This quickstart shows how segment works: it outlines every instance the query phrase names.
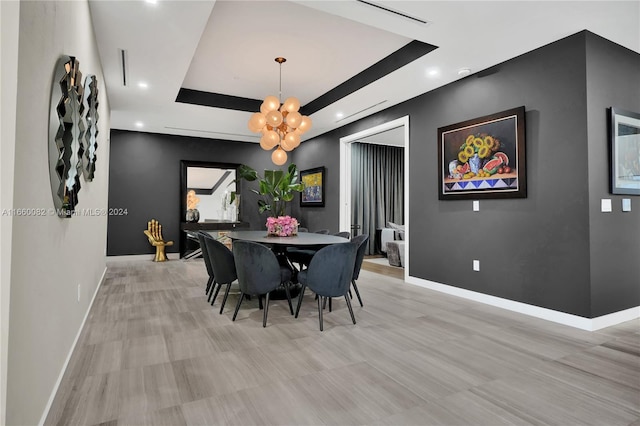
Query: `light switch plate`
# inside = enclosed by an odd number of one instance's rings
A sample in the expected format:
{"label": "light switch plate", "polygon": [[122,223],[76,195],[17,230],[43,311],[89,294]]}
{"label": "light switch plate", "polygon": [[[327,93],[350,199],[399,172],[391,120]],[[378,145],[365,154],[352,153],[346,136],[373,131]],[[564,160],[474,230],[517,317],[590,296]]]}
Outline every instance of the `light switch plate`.
{"label": "light switch plate", "polygon": [[474,200],[473,203],[473,211],[479,211],[480,207],[479,209],[479,202],[478,200]]}
{"label": "light switch plate", "polygon": [[473,260],[473,270],[476,271],[480,271],[480,261],[478,260]]}
{"label": "light switch plate", "polygon": [[612,212],[612,204],[611,199],[601,199],[601,212]]}
{"label": "light switch plate", "polygon": [[630,212],[631,210],[631,199],[630,199],[624,198],[626,199],[622,199],[622,211],[625,212]]}

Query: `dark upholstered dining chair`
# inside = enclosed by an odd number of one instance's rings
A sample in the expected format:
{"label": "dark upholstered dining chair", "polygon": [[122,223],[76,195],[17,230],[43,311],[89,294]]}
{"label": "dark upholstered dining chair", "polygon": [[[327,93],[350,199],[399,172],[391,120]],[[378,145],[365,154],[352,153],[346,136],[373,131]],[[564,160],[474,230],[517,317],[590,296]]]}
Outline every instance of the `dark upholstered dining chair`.
{"label": "dark upholstered dining chair", "polygon": [[347,239],[351,238],[351,233],[348,231],[341,231],[343,232],[339,232],[332,235],[337,236],[344,238],[348,238]]}
{"label": "dark upholstered dining chair", "polygon": [[[356,255],[356,259],[354,267],[354,271],[351,283],[352,287],[353,287],[361,307],[363,307],[363,303],[356,282],[359,276],[367,246],[366,246],[368,239],[368,235],[362,234],[351,239],[351,242],[357,245],[358,249]],[[332,307],[332,302],[330,297],[329,299],[329,310],[331,313]],[[351,290],[349,290],[349,296],[352,298]],[[326,306],[326,300],[325,303]]]}
{"label": "dark upholstered dining chair", "polygon": [[225,245],[211,237],[205,239],[205,244],[211,263],[214,275],[214,292],[212,306],[222,285],[226,285],[225,293],[222,302],[220,310],[220,314],[222,314],[229,292],[231,285],[237,278],[237,276],[233,253]]}
{"label": "dark upholstered dining chair", "polygon": [[[303,248],[292,247],[288,247],[286,251],[286,256],[292,264],[297,262],[298,266],[298,270],[301,270],[308,265],[314,255],[320,247],[316,246],[311,247]],[[324,229],[313,232],[319,234],[328,235],[330,230]]]}
{"label": "dark upholstered dining chair", "polygon": [[357,278],[358,279],[364,257],[366,250],[369,237],[366,233],[352,238],[350,241],[358,246],[354,268],[353,275],[351,282],[361,307],[364,306],[356,283]]}
{"label": "dark upholstered dining chair", "polygon": [[320,330],[323,331],[323,323],[322,310],[327,298],[344,296],[353,322],[356,323],[348,293],[352,279],[358,246],[352,242],[336,244],[322,248],[313,257],[308,268],[298,273],[298,280],[302,285],[295,315],[297,319],[306,287],[316,293],[318,307]]}
{"label": "dark upholstered dining chair", "polygon": [[211,238],[210,234],[209,234],[204,231],[197,231],[197,237],[199,241],[202,253],[202,255],[206,268],[207,272],[209,276],[206,286],[205,290],[205,294],[209,296],[208,301],[210,301],[213,293],[212,289],[213,287],[214,277],[213,268],[211,264],[211,260],[209,256],[205,241],[205,238]]}
{"label": "dark upholstered dining chair", "polygon": [[291,314],[293,314],[293,310],[289,288],[292,276],[291,270],[284,266],[281,266],[275,254],[266,246],[251,241],[234,241],[233,246],[233,251],[240,290],[241,291],[232,320],[235,321],[238,312],[245,295],[256,295],[260,297],[265,294],[265,301],[263,311],[263,327],[266,327],[270,293],[282,284],[285,290]]}

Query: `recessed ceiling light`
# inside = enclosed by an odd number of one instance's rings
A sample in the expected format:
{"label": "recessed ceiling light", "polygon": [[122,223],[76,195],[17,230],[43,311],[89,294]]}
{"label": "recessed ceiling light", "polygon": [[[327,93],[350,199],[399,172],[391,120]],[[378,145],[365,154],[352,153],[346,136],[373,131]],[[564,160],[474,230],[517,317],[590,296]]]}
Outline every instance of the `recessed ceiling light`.
{"label": "recessed ceiling light", "polygon": [[148,88],[148,84],[145,82],[142,81],[138,83],[138,87],[144,89]]}
{"label": "recessed ceiling light", "polygon": [[343,117],[344,117],[344,113],[340,112],[338,112],[337,114],[336,112],[336,117],[339,119]]}
{"label": "recessed ceiling light", "polygon": [[427,71],[427,75],[431,77],[433,77],[438,76],[440,72],[439,71],[437,68],[433,68],[428,70]]}
{"label": "recessed ceiling light", "polygon": [[138,122],[135,122],[135,126],[139,128],[140,128],[144,127],[144,123],[140,121],[136,121]]}
{"label": "recessed ceiling light", "polygon": [[157,4],[157,0],[145,0],[145,2],[151,4],[155,4],[153,5]]}
{"label": "recessed ceiling light", "polygon": [[458,75],[461,76],[466,76],[470,74],[471,73],[470,69],[466,68],[462,68],[458,70]]}

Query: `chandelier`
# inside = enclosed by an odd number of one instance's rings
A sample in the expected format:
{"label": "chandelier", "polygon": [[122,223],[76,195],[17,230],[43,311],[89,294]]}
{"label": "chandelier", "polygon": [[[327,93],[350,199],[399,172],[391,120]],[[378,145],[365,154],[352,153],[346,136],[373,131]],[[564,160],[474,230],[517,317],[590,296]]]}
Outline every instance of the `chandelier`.
{"label": "chandelier", "polygon": [[282,63],[286,62],[286,58],[278,57],[274,60],[280,64],[280,78],[279,97],[267,96],[261,105],[260,112],[253,113],[248,123],[248,128],[255,133],[261,133],[260,146],[267,151],[277,148],[272,152],[272,162],[277,165],[283,165],[287,160],[287,152],[291,151],[300,145],[302,134],[311,128],[312,122],[309,117],[301,115],[299,111],[300,103],[296,97],[289,97],[281,104],[282,86]]}

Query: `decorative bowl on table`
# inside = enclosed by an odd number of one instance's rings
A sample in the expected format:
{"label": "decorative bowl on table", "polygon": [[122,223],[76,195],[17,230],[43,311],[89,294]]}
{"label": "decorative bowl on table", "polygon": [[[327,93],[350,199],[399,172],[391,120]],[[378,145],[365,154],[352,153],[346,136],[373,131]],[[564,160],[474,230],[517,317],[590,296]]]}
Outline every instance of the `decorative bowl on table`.
{"label": "decorative bowl on table", "polygon": [[298,220],[289,216],[280,216],[278,217],[269,217],[266,222],[267,232],[268,236],[284,237],[288,237],[297,235],[298,231]]}

